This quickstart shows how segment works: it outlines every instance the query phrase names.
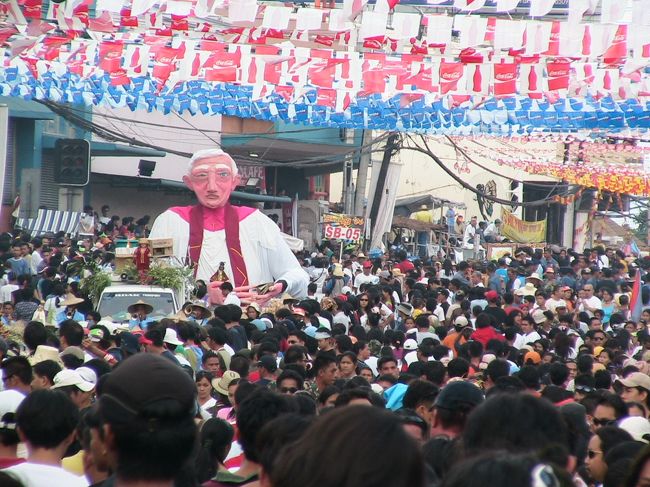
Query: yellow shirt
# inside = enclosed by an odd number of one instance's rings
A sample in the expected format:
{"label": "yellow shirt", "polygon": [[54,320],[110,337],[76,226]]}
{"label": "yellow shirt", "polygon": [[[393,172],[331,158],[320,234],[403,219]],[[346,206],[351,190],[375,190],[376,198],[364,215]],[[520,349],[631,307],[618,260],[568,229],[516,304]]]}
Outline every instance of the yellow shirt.
{"label": "yellow shirt", "polygon": [[79,476],[83,476],[85,474],[83,465],[84,451],[80,450],[78,453],[70,457],[62,458],[62,465],[63,469],[71,473]]}
{"label": "yellow shirt", "polygon": [[431,211],[427,210],[423,210],[412,213],[411,218],[412,219],[426,223],[433,223],[433,217]]}

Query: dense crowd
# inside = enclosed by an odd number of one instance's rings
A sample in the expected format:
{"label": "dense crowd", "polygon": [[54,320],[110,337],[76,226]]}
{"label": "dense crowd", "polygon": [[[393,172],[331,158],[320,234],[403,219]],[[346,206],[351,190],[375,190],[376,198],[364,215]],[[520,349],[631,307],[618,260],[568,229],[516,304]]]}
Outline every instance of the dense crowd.
{"label": "dense crowd", "polygon": [[403,251],[366,256],[361,252],[344,253],[341,260],[329,245],[299,257],[310,278],[308,297],[284,295],[261,306],[240,301],[229,282],[222,285],[224,305],[211,306],[202,282],[178,313],[158,321],[148,317],[153,308],[145,301],[134,302],[127,310],[133,319],[120,324],[98,314],[77,283],[88,259],[109,270],[114,234],[74,241],[59,235],[34,238],[22,234],[0,236],[0,257],[5,271],[0,292],[3,304],[0,348],[3,391],[0,396],[0,486],[270,486],[279,487],[580,486],[650,486],[650,273],[650,261],[605,248],[583,250],[522,248],[495,261],[409,260]]}

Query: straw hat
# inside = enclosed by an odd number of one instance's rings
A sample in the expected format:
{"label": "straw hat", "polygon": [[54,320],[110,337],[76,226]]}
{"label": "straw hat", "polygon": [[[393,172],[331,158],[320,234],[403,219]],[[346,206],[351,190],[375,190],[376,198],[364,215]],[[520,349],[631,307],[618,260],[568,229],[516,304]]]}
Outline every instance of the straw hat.
{"label": "straw hat", "polygon": [[149,243],[149,239],[145,238],[140,238],[138,241],[139,244],[147,244]]}
{"label": "straw hat", "polygon": [[80,304],[84,302],[84,299],[76,297],[76,296],[70,293],[68,293],[64,301],[60,303],[60,306],[71,306]]}
{"label": "straw hat", "polygon": [[543,282],[543,280],[540,275],[536,273],[532,273],[531,275],[526,278],[526,280],[536,280],[540,282]]}
{"label": "straw hat", "polygon": [[192,308],[201,308],[206,316],[210,316],[213,314],[212,313],[203,301],[197,300],[196,300],[192,302]]}
{"label": "straw hat", "polygon": [[128,312],[132,314],[135,312],[135,308],[138,306],[144,306],[145,308],[145,314],[149,314],[153,311],[154,307],[141,299],[136,302],[130,305],[127,309]]}
{"label": "straw hat", "polygon": [[534,296],[536,291],[535,287],[531,282],[527,282],[524,287],[521,287],[515,291],[514,295],[515,294],[519,296]]}
{"label": "straw hat", "polygon": [[281,297],[280,299],[282,300],[283,304],[287,304],[290,302],[298,302],[300,301],[289,294],[285,292]]}
{"label": "straw hat", "polygon": [[213,388],[219,393],[226,396],[228,395],[228,387],[233,380],[240,378],[240,374],[233,371],[228,370],[224,372],[223,377],[213,379],[211,383]]}

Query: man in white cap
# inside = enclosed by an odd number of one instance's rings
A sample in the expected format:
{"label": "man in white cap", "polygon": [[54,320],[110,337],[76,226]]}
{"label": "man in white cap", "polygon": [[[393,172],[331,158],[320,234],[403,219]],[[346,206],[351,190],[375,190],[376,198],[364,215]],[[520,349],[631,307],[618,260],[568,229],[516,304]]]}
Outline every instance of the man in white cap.
{"label": "man in white cap", "polygon": [[[183,178],[184,183],[196,194],[200,204],[193,206],[170,208],[158,217],[153,224],[150,238],[172,238],[174,255],[182,261],[186,261],[194,267],[196,278],[209,282],[217,272],[220,262],[225,262],[225,273],[234,285],[239,296],[246,301],[264,302],[285,291],[296,297],[304,297],[307,293],[308,277],[284,240],[277,225],[265,215],[255,208],[234,206],[229,203],[230,194],[240,182],[237,166],[232,158],[220,149],[208,149],[195,152],[190,161],[187,174]],[[221,304],[222,298],[219,280],[209,284],[209,294],[213,304]],[[255,287],[269,284],[256,292]]]}
{"label": "man in white cap", "polygon": [[97,377],[94,371],[87,367],[80,367],[76,370],[62,369],[54,378],[54,384],[51,389],[58,389],[65,393],[80,410],[86,409],[92,405],[92,400],[93,394],[97,381]]}

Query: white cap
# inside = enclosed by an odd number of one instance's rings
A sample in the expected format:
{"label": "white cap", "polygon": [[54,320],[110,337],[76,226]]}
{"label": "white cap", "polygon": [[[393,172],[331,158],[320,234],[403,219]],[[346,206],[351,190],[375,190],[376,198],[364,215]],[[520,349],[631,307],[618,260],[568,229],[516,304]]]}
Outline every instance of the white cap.
{"label": "white cap", "polygon": [[341,294],[345,294],[353,292],[352,291],[352,289],[348,286],[343,286],[341,289]]}
{"label": "white cap", "polygon": [[[54,389],[69,386],[75,386],[84,392],[90,392],[95,388],[95,384],[83,378],[81,374],[75,370],[63,369],[54,377],[54,385],[51,387]],[[95,380],[96,382],[96,375]]]}
{"label": "white cap", "polygon": [[1,421],[5,414],[11,413],[15,414],[19,406],[25,397],[23,394],[15,390],[6,390],[0,392],[0,429],[4,428],[7,429],[15,429],[15,420],[6,422]]}
{"label": "white cap", "polygon": [[76,369],[75,368],[75,372],[81,376],[81,378],[87,382],[91,383],[96,386],[98,379],[96,374],[94,370],[88,367],[83,366]]}
{"label": "white cap", "polygon": [[410,350],[408,351],[416,350],[418,346],[417,341],[411,338],[407,339],[406,339],[403,346],[404,350]]}
{"label": "white cap", "polygon": [[618,426],[629,433],[635,441],[643,442],[647,444],[650,443],[650,423],[645,417],[628,417],[619,421]]}
{"label": "white cap", "polygon": [[179,346],[183,344],[178,338],[176,330],[175,330],[171,328],[167,328],[165,332],[165,333],[163,341],[171,345]]}

